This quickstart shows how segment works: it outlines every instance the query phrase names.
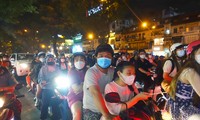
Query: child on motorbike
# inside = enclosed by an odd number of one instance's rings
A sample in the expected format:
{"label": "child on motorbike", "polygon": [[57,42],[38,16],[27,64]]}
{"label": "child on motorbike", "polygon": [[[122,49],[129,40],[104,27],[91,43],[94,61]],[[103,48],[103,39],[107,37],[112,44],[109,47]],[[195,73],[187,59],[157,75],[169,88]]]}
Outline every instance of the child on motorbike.
{"label": "child on motorbike", "polygon": [[[105,90],[105,94],[112,93],[110,92],[115,92],[119,94],[121,102],[125,102],[127,105],[127,107],[128,109],[133,107],[138,101],[143,100],[147,100],[150,96],[149,94],[145,92],[139,93],[137,89],[135,86],[134,82],[135,78],[135,68],[131,62],[123,61],[119,63],[116,68],[115,71],[113,79],[115,81],[113,81],[106,85]],[[121,115],[119,114],[126,110],[126,105],[121,103],[112,103],[106,102],[106,105],[110,113],[114,115]],[[130,88],[130,85],[132,89],[133,87],[133,92]],[[135,93],[138,93],[136,96],[134,93],[135,90]]]}

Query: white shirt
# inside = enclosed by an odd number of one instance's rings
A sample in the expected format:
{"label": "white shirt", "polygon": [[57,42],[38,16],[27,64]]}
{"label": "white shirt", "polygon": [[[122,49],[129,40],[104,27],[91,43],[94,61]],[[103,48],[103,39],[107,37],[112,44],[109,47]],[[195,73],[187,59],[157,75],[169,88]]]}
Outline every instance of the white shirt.
{"label": "white shirt", "polygon": [[86,73],[84,81],[83,90],[84,94],[83,99],[83,107],[84,109],[88,109],[94,112],[100,113],[100,112],[97,107],[98,106],[95,106],[94,100],[92,95],[89,90],[89,87],[94,86],[99,86],[100,90],[100,91],[104,96],[104,92],[106,84],[110,83],[112,81],[114,72],[114,68],[109,67],[107,74],[104,73],[99,70],[95,64],[93,67],[89,68],[87,72]]}
{"label": "white shirt", "polygon": [[[170,73],[169,75],[170,77],[175,77],[176,74],[177,74],[177,68],[174,63],[174,70],[172,72],[171,71],[172,70],[172,62],[170,60],[168,60],[165,63],[163,67],[163,71],[164,73]],[[171,73],[170,72],[171,72]]]}
{"label": "white shirt", "polygon": [[[105,92],[105,94],[112,92],[117,92],[119,94],[120,98],[120,99],[122,102],[126,102],[130,100],[134,95],[134,92],[131,91],[128,87],[129,86],[121,86],[116,83],[114,81],[106,85]],[[106,105],[110,113],[114,115],[119,115],[120,113],[121,108],[122,104],[123,103],[110,103],[105,101],[106,103]]]}

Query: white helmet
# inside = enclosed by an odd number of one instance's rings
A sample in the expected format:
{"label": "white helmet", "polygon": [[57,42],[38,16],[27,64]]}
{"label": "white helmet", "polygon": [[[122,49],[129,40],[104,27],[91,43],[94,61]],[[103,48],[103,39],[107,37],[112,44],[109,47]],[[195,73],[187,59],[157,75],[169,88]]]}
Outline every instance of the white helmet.
{"label": "white helmet", "polygon": [[177,47],[184,45],[181,43],[174,43],[170,48],[170,50],[171,52],[177,49]]}

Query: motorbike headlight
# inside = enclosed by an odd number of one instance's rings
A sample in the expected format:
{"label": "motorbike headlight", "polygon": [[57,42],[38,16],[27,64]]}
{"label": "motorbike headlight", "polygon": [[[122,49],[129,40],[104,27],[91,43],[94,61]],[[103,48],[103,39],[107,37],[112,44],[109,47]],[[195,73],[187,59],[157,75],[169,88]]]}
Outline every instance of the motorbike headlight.
{"label": "motorbike headlight", "polygon": [[23,63],[19,65],[21,66],[21,67],[25,69],[28,68],[28,64],[24,63]]}
{"label": "motorbike headlight", "polygon": [[60,76],[55,78],[56,88],[61,89],[65,89],[70,87],[70,81],[69,77],[66,77]]}
{"label": "motorbike headlight", "polygon": [[72,67],[70,66],[72,66],[71,62],[68,62],[68,66]]}
{"label": "motorbike headlight", "polygon": [[1,98],[0,99],[0,108],[3,107],[5,101]]}

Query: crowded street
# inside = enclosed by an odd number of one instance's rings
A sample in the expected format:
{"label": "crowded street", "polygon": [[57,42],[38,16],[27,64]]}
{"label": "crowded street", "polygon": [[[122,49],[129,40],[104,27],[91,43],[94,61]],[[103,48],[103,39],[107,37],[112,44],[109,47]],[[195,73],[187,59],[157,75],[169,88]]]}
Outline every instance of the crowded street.
{"label": "crowded street", "polygon": [[200,0],[75,0],[0,0],[0,120],[200,120],[200,15]]}

